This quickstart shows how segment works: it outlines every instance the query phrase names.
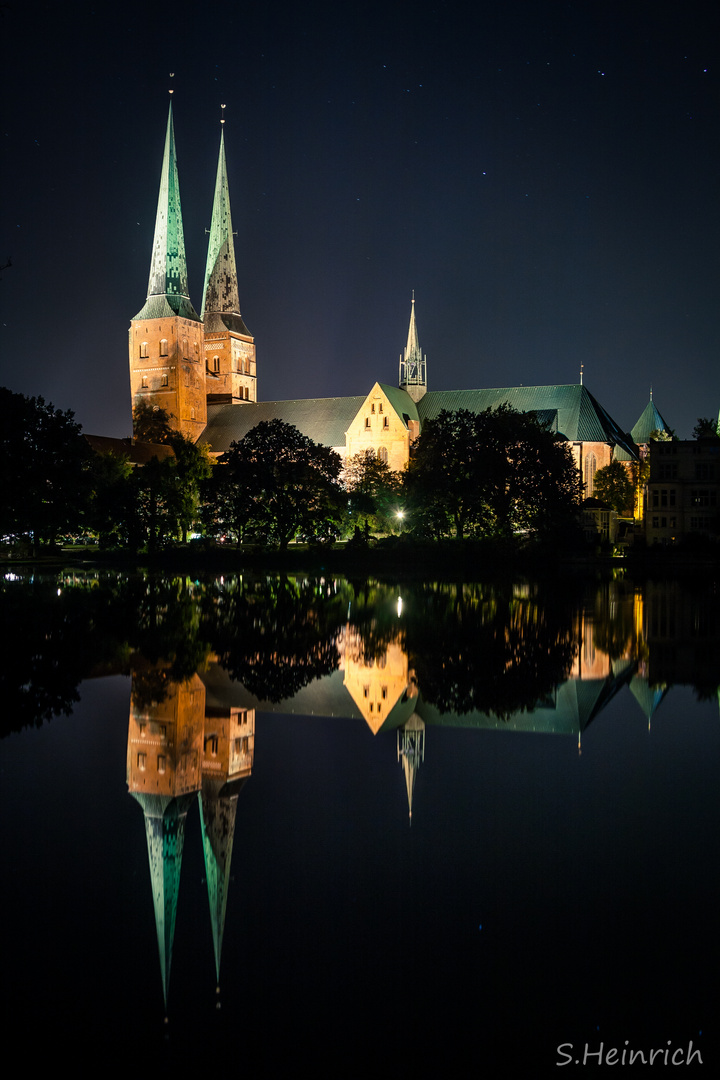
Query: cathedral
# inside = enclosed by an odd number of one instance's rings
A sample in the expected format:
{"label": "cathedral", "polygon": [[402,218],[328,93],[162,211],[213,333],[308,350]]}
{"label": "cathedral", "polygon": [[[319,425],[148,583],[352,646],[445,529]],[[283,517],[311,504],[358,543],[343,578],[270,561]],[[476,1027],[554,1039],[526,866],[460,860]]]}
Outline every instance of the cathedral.
{"label": "cathedral", "polygon": [[344,460],[369,449],[397,472],[407,465],[412,445],[426,422],[444,410],[466,409],[476,413],[505,403],[522,412],[532,412],[570,444],[588,496],[592,494],[594,473],[614,460],[631,461],[639,456],[633,435],[623,432],[583,384],[447,391],[428,390],[426,359],[421,350],[413,295],[406,348],[400,358],[398,386],[375,382],[367,395],[263,402],[258,400],[255,340],[245,325],[240,309],[223,130],[221,136],[202,302],[199,316],[189,295],[172,112],[170,105],[146,302],[131,322],[129,337],[130,375],[133,410],[140,402],[165,409],[178,429],[189,438],[207,444],[213,456],[221,454],[263,420],[277,419],[295,426],[312,440],[335,449]]}

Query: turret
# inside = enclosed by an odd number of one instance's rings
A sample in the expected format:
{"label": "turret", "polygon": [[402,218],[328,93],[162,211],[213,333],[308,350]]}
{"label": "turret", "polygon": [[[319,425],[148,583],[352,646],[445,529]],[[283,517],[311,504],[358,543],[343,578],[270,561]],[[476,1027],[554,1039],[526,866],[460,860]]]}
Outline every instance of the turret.
{"label": "turret", "polygon": [[427,391],[426,360],[423,356],[419,343],[415,312],[415,300],[413,291],[409,329],[406,348],[400,358],[399,369],[399,386],[408,392],[413,401],[418,402]]}

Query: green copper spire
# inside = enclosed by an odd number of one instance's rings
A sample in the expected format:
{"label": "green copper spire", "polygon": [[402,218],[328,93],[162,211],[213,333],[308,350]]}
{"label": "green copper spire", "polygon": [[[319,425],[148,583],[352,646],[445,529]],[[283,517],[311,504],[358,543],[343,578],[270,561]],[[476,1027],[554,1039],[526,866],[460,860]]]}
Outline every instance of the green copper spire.
{"label": "green copper spire", "polygon": [[239,295],[238,288],[224,143],[224,132],[221,132],[219,155],[203,294],[202,317],[208,312],[240,315]]}
{"label": "green copper spire", "polygon": [[173,123],[172,108],[170,104],[167,127],[157,211],[147,299],[143,308],[133,321],[177,315],[195,321],[200,320],[189,298],[189,293]]}

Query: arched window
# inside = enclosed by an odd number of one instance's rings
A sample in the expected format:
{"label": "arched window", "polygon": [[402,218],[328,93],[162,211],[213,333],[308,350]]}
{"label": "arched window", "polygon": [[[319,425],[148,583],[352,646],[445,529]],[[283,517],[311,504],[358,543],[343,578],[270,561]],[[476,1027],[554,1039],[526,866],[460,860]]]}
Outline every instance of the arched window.
{"label": "arched window", "polygon": [[220,371],[220,363],[219,356],[213,356],[213,372],[216,373]]}
{"label": "arched window", "polygon": [[168,356],[168,343],[167,339],[162,339],[160,342],[160,356]]}
{"label": "arched window", "polygon": [[140,345],[139,352],[139,358],[148,358],[149,354],[149,346],[147,341],[143,341]]}
{"label": "arched window", "polygon": [[388,460],[388,451],[386,447],[380,447],[377,454],[378,459],[383,463],[387,464]]}
{"label": "arched window", "polygon": [[594,489],[594,477],[597,470],[597,461],[594,453],[590,452],[585,456],[585,491],[586,497],[592,496]]}

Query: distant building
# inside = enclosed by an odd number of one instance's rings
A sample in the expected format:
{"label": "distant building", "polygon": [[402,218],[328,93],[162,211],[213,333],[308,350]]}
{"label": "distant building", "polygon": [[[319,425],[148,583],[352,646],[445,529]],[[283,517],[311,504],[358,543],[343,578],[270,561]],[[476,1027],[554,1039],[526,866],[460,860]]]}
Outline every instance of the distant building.
{"label": "distant building", "polygon": [[720,490],[720,437],[687,441],[680,440],[651,442],[649,449],[650,474],[648,485],[648,499],[645,522],[645,534],[648,545],[673,545],[691,535],[720,538],[720,524],[718,494]]}
{"label": "distant building", "polygon": [[317,442],[334,448],[344,460],[369,449],[396,471],[404,468],[425,421],[446,410],[468,409],[474,413],[506,404],[522,412],[532,412],[570,444],[588,496],[593,494],[594,473],[615,458],[628,461],[637,459],[637,447],[582,384],[448,391],[428,391],[427,360],[420,347],[413,295],[407,343],[399,365],[399,387],[375,382],[367,395],[266,402],[258,401],[255,341],[241,317],[223,136],[221,137],[201,315],[197,314],[189,296],[172,113],[170,109],[168,120],[146,303],[131,321],[129,344],[132,407],[144,402],[165,409],[183,435],[207,444],[213,454],[221,454],[263,420],[281,419]]}

